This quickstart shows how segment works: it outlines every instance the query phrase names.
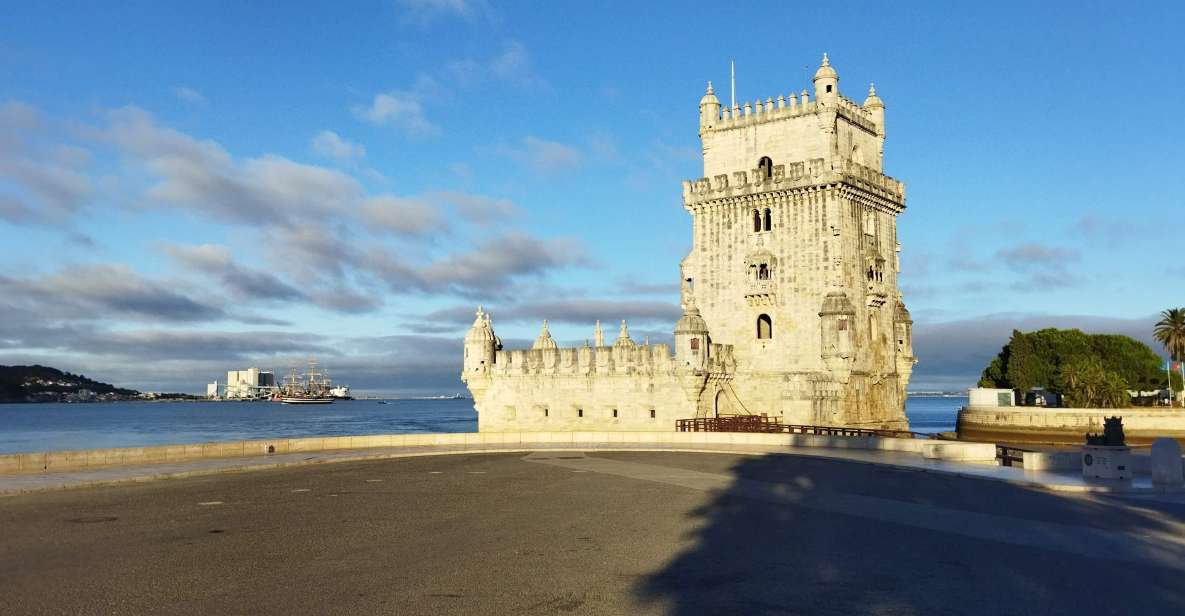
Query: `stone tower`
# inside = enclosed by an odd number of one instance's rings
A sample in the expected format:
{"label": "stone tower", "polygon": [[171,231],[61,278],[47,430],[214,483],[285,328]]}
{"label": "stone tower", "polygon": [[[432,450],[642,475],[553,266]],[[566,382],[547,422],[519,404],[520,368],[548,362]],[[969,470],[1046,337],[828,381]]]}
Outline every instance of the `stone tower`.
{"label": "stone tower", "polygon": [[717,390],[699,403],[698,414],[767,413],[790,423],[905,428],[904,398],[913,363],[911,321],[898,290],[897,216],[905,210],[905,184],[883,174],[884,105],[871,86],[862,106],[841,95],[838,73],[825,54],[813,81],[813,90],[723,108],[710,85],[699,106],[699,129],[704,155],[704,178],[684,183],[683,204],[692,217],[693,248],[682,264],[684,304],[698,310],[714,343],[732,345],[737,374],[712,386]]}

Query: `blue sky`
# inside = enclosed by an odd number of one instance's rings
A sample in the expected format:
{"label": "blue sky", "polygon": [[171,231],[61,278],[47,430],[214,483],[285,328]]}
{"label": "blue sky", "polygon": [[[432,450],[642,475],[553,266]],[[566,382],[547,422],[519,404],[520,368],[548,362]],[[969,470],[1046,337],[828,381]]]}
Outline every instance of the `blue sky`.
{"label": "blue sky", "polygon": [[824,50],[830,54],[845,95],[860,101],[872,80],[887,106],[886,171],[908,184],[908,209],[899,222],[905,298],[917,322],[915,389],[966,387],[1014,327],[1071,326],[1148,338],[1154,313],[1185,302],[1180,234],[1185,131],[1178,107],[1185,94],[1179,39],[1185,16],[1179,3],[959,6],[919,3],[821,5],[685,3],[489,3],[470,0],[400,0],[350,3],[9,3],[0,14],[0,363],[43,362],[137,388],[197,391],[228,368],[255,364],[282,370],[293,358],[314,354],[357,389],[393,392],[456,391],[461,337],[477,302],[491,307],[499,333],[509,342],[532,338],[546,316],[557,338],[575,343],[591,336],[591,320],[629,318],[637,337],[667,338],[677,311],[677,264],[690,245],[689,218],[680,206],[681,180],[701,175],[696,106],[708,78],[722,85],[735,58],[739,99],[750,100],[806,88]]}

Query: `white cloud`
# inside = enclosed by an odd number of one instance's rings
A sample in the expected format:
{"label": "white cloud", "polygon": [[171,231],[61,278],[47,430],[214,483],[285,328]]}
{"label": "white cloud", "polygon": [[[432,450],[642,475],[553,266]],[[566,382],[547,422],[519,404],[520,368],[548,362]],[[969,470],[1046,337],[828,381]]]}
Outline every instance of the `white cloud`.
{"label": "white cloud", "polygon": [[432,195],[434,201],[450,205],[465,219],[476,224],[485,224],[503,222],[517,218],[523,213],[510,199],[495,198],[482,195],[455,191],[443,191]]}
{"label": "white cloud", "polygon": [[434,135],[440,130],[426,118],[423,106],[415,95],[407,92],[392,91],[375,95],[370,105],[356,105],[352,110],[355,116],[374,125],[393,127],[412,137],[421,137]]}
{"label": "white cloud", "polygon": [[196,90],[186,86],[180,85],[172,87],[173,94],[180,100],[187,103],[200,105],[205,103],[206,99],[201,93]]}
{"label": "white cloud", "polygon": [[500,53],[485,60],[479,60],[470,58],[448,62],[445,66],[445,73],[458,85],[470,87],[489,81],[499,81],[524,86],[545,86],[545,81],[535,73],[528,49],[520,41],[508,41]]}
{"label": "white cloud", "polygon": [[449,17],[457,17],[465,19],[473,19],[482,14],[488,9],[485,0],[395,0],[406,20],[424,24],[431,22],[438,18]]}
{"label": "white cloud", "polygon": [[576,149],[562,143],[548,140],[533,136],[528,136],[523,139],[520,147],[505,146],[501,148],[502,152],[525,164],[536,172],[547,173],[560,171],[576,167],[581,163],[582,157]]}
{"label": "white cloud", "polygon": [[366,154],[366,150],[364,146],[350,142],[342,138],[333,131],[323,130],[314,137],[311,143],[312,150],[322,156],[342,160],[352,160],[364,158]]}
{"label": "white cloud", "polygon": [[363,205],[363,215],[368,222],[400,234],[413,235],[421,235],[441,230],[445,227],[444,222],[437,209],[419,199],[403,198],[390,195],[383,195],[367,199]]}
{"label": "white cloud", "polygon": [[0,219],[13,224],[65,224],[95,196],[96,188],[88,173],[91,162],[90,153],[81,147],[49,144],[46,138],[53,135],[49,122],[39,110],[25,103],[9,102],[0,105]]}

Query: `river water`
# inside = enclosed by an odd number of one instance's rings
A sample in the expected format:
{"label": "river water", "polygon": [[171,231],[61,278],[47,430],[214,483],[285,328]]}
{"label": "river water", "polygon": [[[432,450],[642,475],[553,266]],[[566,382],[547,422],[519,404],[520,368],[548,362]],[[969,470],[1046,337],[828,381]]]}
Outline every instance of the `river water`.
{"label": "river water", "polygon": [[[293,406],[264,402],[123,402],[83,404],[0,404],[0,453],[110,448],[271,438],[410,433],[471,432],[478,427],[471,400],[430,400],[402,399],[381,404],[375,400],[340,401],[330,405]],[[966,398],[909,397],[906,407],[912,430],[920,432],[953,431],[958,408],[968,403]]]}

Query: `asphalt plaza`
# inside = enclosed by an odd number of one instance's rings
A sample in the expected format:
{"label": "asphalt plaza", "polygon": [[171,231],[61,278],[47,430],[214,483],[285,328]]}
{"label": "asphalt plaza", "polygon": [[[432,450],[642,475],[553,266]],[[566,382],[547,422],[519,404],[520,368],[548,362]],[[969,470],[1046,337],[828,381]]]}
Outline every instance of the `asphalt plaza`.
{"label": "asphalt plaza", "polygon": [[1185,505],[1051,492],[1004,483],[807,456],[640,452],[550,452],[433,456],[317,465],[11,496],[0,499],[0,582],[6,613],[263,613],[518,614],[1035,613],[1185,613]]}

